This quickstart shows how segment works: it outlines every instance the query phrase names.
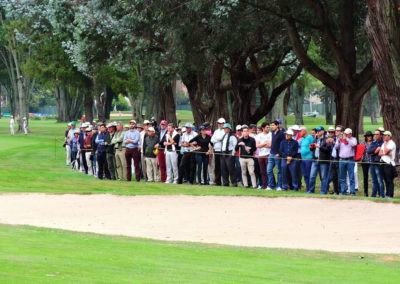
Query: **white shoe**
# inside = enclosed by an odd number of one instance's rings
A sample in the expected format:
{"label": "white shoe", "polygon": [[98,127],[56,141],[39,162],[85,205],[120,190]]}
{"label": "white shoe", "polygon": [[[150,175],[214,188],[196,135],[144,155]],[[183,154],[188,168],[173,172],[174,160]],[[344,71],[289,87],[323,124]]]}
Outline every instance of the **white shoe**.
{"label": "white shoe", "polygon": [[[259,185],[257,188],[257,189],[261,189],[263,188]],[[255,188],[257,187],[253,187]]]}
{"label": "white shoe", "polygon": [[174,181],[173,184],[178,184],[178,182],[176,181]]}
{"label": "white shoe", "polygon": [[275,190],[280,191],[281,191],[283,190],[279,187]]}
{"label": "white shoe", "polygon": [[268,187],[264,190],[269,191],[274,190],[272,188]]}
{"label": "white shoe", "polygon": [[166,181],[165,184],[170,184],[171,182],[170,181]]}

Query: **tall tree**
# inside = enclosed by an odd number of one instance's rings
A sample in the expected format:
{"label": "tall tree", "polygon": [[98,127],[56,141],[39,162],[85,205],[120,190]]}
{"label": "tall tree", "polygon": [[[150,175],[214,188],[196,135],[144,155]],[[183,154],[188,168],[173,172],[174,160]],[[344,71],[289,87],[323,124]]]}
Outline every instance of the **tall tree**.
{"label": "tall tree", "polygon": [[400,5],[399,1],[391,0],[368,0],[368,17],[366,21],[366,28],[372,52],[374,70],[376,77],[382,111],[384,127],[392,132],[394,140],[398,146],[400,143],[400,124],[398,123],[400,119],[400,26],[400,20],[398,8]]}

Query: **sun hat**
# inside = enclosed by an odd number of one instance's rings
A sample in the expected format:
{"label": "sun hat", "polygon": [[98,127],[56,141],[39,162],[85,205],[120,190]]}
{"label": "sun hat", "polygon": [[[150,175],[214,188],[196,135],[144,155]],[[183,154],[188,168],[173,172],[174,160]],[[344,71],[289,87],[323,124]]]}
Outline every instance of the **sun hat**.
{"label": "sun hat", "polygon": [[286,133],[288,135],[294,135],[294,134],[293,130],[289,129]]}
{"label": "sun hat", "polygon": [[352,130],[350,128],[346,128],[344,132],[344,134],[352,134]]}

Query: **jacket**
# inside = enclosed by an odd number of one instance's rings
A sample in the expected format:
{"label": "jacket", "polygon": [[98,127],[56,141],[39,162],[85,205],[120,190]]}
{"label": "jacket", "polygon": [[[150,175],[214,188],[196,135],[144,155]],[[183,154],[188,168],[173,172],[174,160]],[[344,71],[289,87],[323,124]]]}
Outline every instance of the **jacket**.
{"label": "jacket", "polygon": [[[331,158],[331,154],[333,146],[332,144],[329,144],[326,142],[327,138],[325,135],[320,139],[320,142],[319,155],[318,159],[315,155],[315,152],[316,148],[314,148],[312,149],[313,153],[313,159],[321,161],[321,163],[328,163]],[[314,140],[314,143],[317,144],[319,138],[317,136]]]}
{"label": "jacket", "polygon": [[298,151],[298,143],[296,140],[290,139],[292,140],[288,140],[284,139],[286,140],[281,141],[279,149],[279,153],[280,157],[284,158],[291,157],[295,157]]}

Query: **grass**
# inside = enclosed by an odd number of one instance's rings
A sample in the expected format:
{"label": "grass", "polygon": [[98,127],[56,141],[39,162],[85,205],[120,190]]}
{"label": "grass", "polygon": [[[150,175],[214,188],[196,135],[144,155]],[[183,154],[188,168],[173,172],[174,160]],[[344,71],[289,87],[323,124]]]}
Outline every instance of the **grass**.
{"label": "grass", "polygon": [[[103,193],[136,195],[145,194],[179,194],[202,195],[230,195],[239,196],[246,195],[271,197],[284,196],[306,196],[305,192],[268,192],[260,190],[251,190],[242,188],[202,186],[172,185],[157,183],[150,184],[142,182],[120,182],[96,179],[92,177],[74,172],[70,168],[65,166],[65,152],[62,146],[65,124],[58,124],[51,120],[31,120],[31,126],[32,134],[26,136],[22,135],[10,136],[8,132],[8,119],[0,119],[0,159],[4,162],[0,163],[0,192],[33,192],[56,193],[78,193],[82,194]],[[399,195],[399,186],[396,185],[394,202],[400,202]],[[362,173],[359,169],[360,191],[362,187]],[[325,196],[322,198],[344,198],[335,196]],[[364,199],[361,195],[355,198]],[[312,197],[321,197],[319,194]]]}
{"label": "grass", "polygon": [[0,283],[239,283],[268,283],[272,282],[297,283],[398,283],[400,279],[400,257],[395,255],[380,255],[345,253],[333,253],[317,251],[239,247],[179,242],[169,242],[134,238],[105,236],[52,229],[38,228],[23,226],[8,226],[0,225]]}

